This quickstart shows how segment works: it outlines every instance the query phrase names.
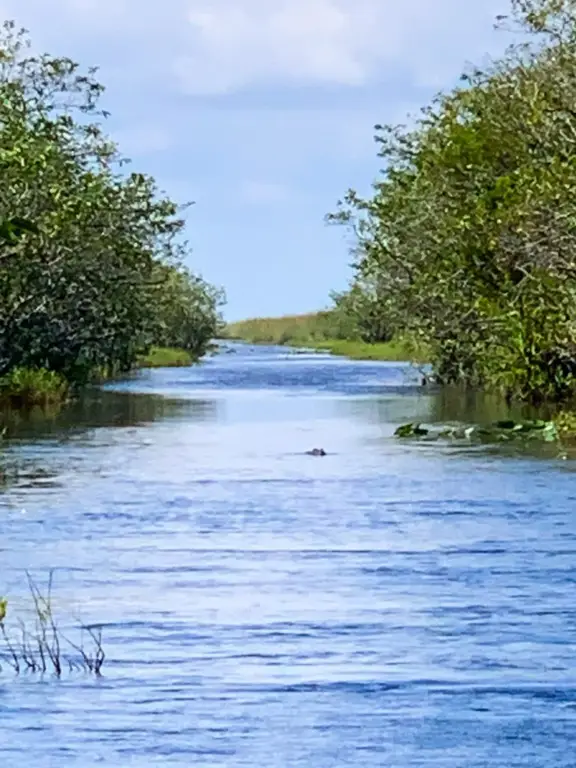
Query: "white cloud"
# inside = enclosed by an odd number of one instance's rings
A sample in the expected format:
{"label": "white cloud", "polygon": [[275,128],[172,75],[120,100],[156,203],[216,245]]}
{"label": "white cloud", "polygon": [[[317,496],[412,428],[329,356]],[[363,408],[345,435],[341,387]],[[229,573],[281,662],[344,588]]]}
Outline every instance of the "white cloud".
{"label": "white cloud", "polygon": [[[356,85],[363,81],[364,73],[361,59],[357,56],[357,43],[362,37],[364,21],[361,9],[351,14],[343,5],[332,0],[294,0],[272,3],[256,0],[232,3],[225,0],[201,0],[192,3],[187,19],[193,34],[194,50],[179,61],[179,68],[189,88],[226,91],[256,81],[288,78],[294,81],[329,81]],[[363,0],[355,0],[361,5]]]}
{"label": "white cloud", "polygon": [[505,4],[505,0],[485,0],[464,6],[462,0],[302,0],[189,0],[187,19],[191,33],[189,51],[177,57],[175,68],[186,89],[194,93],[226,93],[252,84],[282,82],[297,84],[327,83],[354,86],[362,85],[399,67],[411,73],[415,81],[434,84],[459,67],[466,56],[480,56],[489,44],[493,47],[492,24],[495,15]]}
{"label": "white cloud", "polygon": [[80,39],[105,57],[107,40],[124,46],[126,65],[131,71],[139,61],[143,78],[153,64],[158,70],[172,74],[189,94],[223,94],[255,85],[296,85],[333,84],[353,87],[380,80],[394,79],[399,74],[417,84],[439,84],[454,76],[467,58],[477,60],[489,48],[502,47],[502,39],[491,33],[494,16],[510,5],[506,0],[321,0],[170,0],[166,3],[151,0],[3,0],[18,21],[31,27],[33,34],[71,46]]}

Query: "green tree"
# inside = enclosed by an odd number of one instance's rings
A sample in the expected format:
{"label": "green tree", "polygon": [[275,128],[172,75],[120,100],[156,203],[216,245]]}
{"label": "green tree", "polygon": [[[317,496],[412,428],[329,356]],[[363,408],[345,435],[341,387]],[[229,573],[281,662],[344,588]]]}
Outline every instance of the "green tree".
{"label": "green tree", "polygon": [[[67,58],[31,55],[27,34],[8,21],[0,34],[0,220],[11,223],[0,243],[0,376],[16,368],[45,368],[61,373],[74,382],[85,382],[94,370],[127,370],[155,340],[163,323],[160,310],[162,289],[171,290],[168,272],[159,273],[159,264],[177,270],[187,254],[180,241],[184,226],[180,206],[159,192],[153,179],[140,173],[125,173],[126,161],[104,133],[101,125],[106,113],[97,106],[104,87],[97,81],[95,68],[82,73],[78,64]],[[208,285],[198,282],[197,290],[213,295]],[[20,226],[22,221],[34,222],[33,229]]]}
{"label": "green tree", "polygon": [[[463,75],[463,84],[446,95],[439,95],[412,126],[377,126],[380,157],[385,161],[384,175],[375,182],[373,195],[365,200],[351,190],[332,219],[352,227],[357,241],[354,286],[370,299],[366,284],[387,286],[383,294],[372,293],[390,328],[401,329],[429,343],[438,380],[493,388],[524,399],[563,398],[576,392],[576,167],[573,150],[576,134],[576,4],[573,0],[513,0],[510,21],[528,35],[528,42],[513,46],[501,60]],[[363,314],[369,317],[369,302]]]}
{"label": "green tree", "polygon": [[195,358],[201,357],[206,351],[210,342],[223,331],[224,325],[221,313],[221,308],[224,300],[223,291],[208,284],[200,277],[193,274],[185,268],[163,267],[165,277],[161,284],[157,300],[159,327],[156,341],[160,346],[175,347],[186,350]]}

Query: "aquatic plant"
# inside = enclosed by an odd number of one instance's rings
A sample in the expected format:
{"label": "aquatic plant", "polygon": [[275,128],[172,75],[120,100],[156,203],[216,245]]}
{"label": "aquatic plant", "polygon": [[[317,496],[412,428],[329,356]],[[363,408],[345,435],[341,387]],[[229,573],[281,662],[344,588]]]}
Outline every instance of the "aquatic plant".
{"label": "aquatic plant", "polygon": [[559,439],[559,431],[554,421],[534,420],[515,421],[511,420],[501,420],[486,426],[474,425],[443,426],[438,428],[429,427],[423,427],[418,423],[410,423],[402,425],[396,429],[395,436],[401,438],[422,438],[430,440],[442,439],[473,440],[481,442],[501,442],[525,440],[539,440],[545,442],[552,442]]}
{"label": "aquatic plant", "polygon": [[572,411],[560,411],[554,418],[554,422],[560,435],[564,438],[572,439],[576,438],[576,413]]}
{"label": "aquatic plant", "polygon": [[[9,614],[7,597],[0,598],[0,638],[4,644],[4,649],[0,651],[0,671],[3,671],[3,663],[11,667],[16,674],[23,672],[40,673],[52,673],[60,677],[64,669],[84,671],[100,677],[105,655],[102,645],[102,628],[98,626],[90,626],[78,621],[77,629],[80,635],[78,642],[71,640],[69,636],[63,633],[55,617],[52,601],[53,574],[51,571],[45,595],[39,588],[28,573],[26,574],[33,607],[33,627],[28,626],[21,618],[15,618],[13,628],[7,625]],[[69,653],[65,653],[65,648],[69,648]]]}

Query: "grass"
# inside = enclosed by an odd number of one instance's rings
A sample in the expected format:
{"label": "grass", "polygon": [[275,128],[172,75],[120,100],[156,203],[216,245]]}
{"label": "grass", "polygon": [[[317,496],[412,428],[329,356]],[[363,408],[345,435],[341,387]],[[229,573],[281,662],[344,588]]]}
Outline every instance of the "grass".
{"label": "grass", "polygon": [[358,360],[401,361],[426,362],[426,351],[402,340],[393,340],[389,342],[367,343],[360,340],[352,340],[335,338],[333,317],[330,312],[318,312],[299,315],[291,315],[273,318],[255,318],[229,324],[226,329],[226,336],[231,339],[237,339],[256,344],[265,343],[311,348]]}
{"label": "grass", "polygon": [[173,348],[154,347],[145,355],[141,356],[138,360],[138,367],[143,368],[174,367],[179,367],[190,366],[194,361],[192,355],[185,350]]}
{"label": "grass", "polygon": [[367,360],[399,362],[409,361],[421,363],[427,362],[424,350],[415,350],[412,345],[401,340],[393,340],[389,342],[369,343],[359,341],[335,339],[312,343],[313,348],[327,351],[335,355],[344,356],[356,360]]}
{"label": "grass", "polygon": [[28,585],[31,599],[32,621],[27,624],[20,618],[11,619],[13,611],[9,610],[8,599],[0,597],[0,671],[3,662],[11,667],[16,674],[23,672],[42,673],[51,673],[60,677],[65,667],[74,670],[84,671],[100,676],[105,657],[102,645],[102,634],[101,627],[84,625],[81,621],[77,623],[78,639],[73,640],[62,632],[54,613],[52,599],[53,573],[50,574],[46,592],[44,594],[27,573]]}
{"label": "grass", "polygon": [[255,318],[229,324],[226,328],[226,337],[239,339],[254,343],[289,344],[296,346],[328,339],[333,332],[330,312],[317,312],[298,315],[292,315],[270,318]]}
{"label": "grass", "polygon": [[[35,368],[17,367],[0,378],[0,406],[5,406],[17,409],[47,408],[61,405],[67,401],[70,393],[70,386],[65,377],[58,373],[44,368]],[[164,367],[189,366],[194,362],[193,355],[181,349],[153,347],[148,354],[140,357],[138,361],[138,367]],[[97,382],[106,380],[112,377],[111,373],[102,369],[94,372],[92,380]]]}
{"label": "grass", "polygon": [[0,402],[13,407],[29,407],[40,406],[44,407],[60,403],[66,400],[69,390],[69,386],[65,378],[56,372],[41,368],[15,368],[0,379]]}

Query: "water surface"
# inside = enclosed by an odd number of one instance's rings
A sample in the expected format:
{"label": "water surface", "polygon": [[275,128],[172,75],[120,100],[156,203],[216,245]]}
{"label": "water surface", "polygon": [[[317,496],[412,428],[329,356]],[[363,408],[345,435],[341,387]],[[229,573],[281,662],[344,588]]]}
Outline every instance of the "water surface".
{"label": "water surface", "polygon": [[[576,727],[576,486],[572,463],[535,456],[396,441],[391,435],[402,421],[498,417],[500,406],[420,390],[417,374],[404,366],[288,353],[277,348],[240,348],[236,353],[219,355],[196,368],[155,370],[92,393],[52,419],[11,422],[0,503],[0,588],[17,608],[24,595],[23,572],[28,568],[40,579],[56,567],[57,604],[63,614],[103,623],[108,657],[102,680],[66,673],[60,681],[0,674],[0,764],[15,768],[162,766],[304,768],[441,766],[445,768],[561,768],[575,765]],[[312,447],[325,447],[329,455],[319,458],[304,455]]]}

